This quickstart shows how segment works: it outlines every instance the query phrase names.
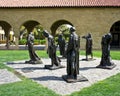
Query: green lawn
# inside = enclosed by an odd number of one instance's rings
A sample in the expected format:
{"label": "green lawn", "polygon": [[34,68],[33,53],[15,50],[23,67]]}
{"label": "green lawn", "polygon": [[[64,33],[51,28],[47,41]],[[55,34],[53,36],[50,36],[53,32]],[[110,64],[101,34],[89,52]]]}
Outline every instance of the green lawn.
{"label": "green lawn", "polygon": [[[111,58],[116,60],[120,60],[120,51],[110,51],[111,57]],[[100,57],[100,59],[102,54],[100,50],[96,50],[94,51],[93,52],[93,56],[98,57]],[[80,53],[81,55],[85,55],[85,51],[83,50],[81,50]]]}
{"label": "green lawn", "polygon": [[91,86],[92,87],[85,88],[82,90],[78,92],[73,93],[69,96],[120,96],[120,73],[107,79],[99,82]]}
{"label": "green lawn", "polygon": [[43,86],[36,83],[30,80],[26,79],[24,79],[24,80],[20,82],[12,83],[8,84],[0,85],[0,96],[59,96],[59,95],[47,88],[43,87]]}
{"label": "green lawn", "polygon": [[[6,68],[10,71],[11,71],[21,78],[22,80],[23,81],[19,82],[7,84],[0,85],[0,96],[59,96],[59,95],[47,88],[43,87],[43,86],[36,83],[31,80],[28,79],[23,76],[22,76],[16,72],[15,71],[14,69],[8,67],[3,64],[4,62],[20,60],[24,60],[29,59],[28,52],[27,50],[0,50],[0,68]],[[120,86],[120,74],[118,74],[116,75],[111,77],[103,81],[101,81],[91,86],[92,87],[85,88],[82,90],[78,92],[76,92],[70,95],[71,96],[120,96],[120,90],[119,92]],[[111,51],[111,55],[112,59],[120,60],[120,51]],[[42,58],[48,58],[48,54],[47,56],[46,51],[36,51],[38,55]],[[94,51],[93,54],[97,57],[101,57],[101,51]],[[80,51],[80,54],[83,55],[85,54],[85,51]],[[59,55],[59,52],[58,53]]]}

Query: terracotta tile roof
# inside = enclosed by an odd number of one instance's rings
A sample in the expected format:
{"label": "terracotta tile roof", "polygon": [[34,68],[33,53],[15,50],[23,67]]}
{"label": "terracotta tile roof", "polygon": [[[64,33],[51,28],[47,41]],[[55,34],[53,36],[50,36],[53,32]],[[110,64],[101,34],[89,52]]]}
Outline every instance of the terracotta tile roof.
{"label": "terracotta tile roof", "polygon": [[92,7],[107,6],[119,6],[120,8],[120,0],[0,0],[0,7],[84,7],[84,6],[88,7]]}

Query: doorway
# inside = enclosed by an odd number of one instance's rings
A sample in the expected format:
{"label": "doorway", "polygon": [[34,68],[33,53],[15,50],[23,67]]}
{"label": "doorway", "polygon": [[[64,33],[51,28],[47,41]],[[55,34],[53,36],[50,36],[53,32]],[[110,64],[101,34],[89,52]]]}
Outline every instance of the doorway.
{"label": "doorway", "polygon": [[112,39],[111,46],[115,48],[118,48],[120,45],[120,33],[112,33]]}
{"label": "doorway", "polygon": [[115,48],[119,49],[120,47],[120,21],[118,21],[114,23],[111,28],[110,31],[112,35],[112,37],[111,48]]}

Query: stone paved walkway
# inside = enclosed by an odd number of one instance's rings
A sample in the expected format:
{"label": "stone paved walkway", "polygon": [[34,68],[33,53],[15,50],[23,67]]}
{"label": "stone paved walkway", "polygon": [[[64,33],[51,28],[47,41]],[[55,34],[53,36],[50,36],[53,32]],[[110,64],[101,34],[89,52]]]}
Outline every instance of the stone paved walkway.
{"label": "stone paved walkway", "polygon": [[21,81],[19,78],[12,73],[10,72],[6,69],[0,69],[0,84],[3,84],[16,82]]}
{"label": "stone paved walkway", "polygon": [[[95,58],[95,60],[91,61],[82,61],[81,59],[82,59],[86,58],[84,56],[80,56],[80,69],[80,74],[86,77],[89,81],[73,83],[67,83],[62,79],[62,75],[66,75],[66,68],[59,69],[55,70],[50,70],[44,69],[44,66],[49,64],[50,66],[51,64],[50,59],[41,59],[43,60],[43,64],[35,64],[37,65],[29,64],[24,64],[24,61],[11,62],[10,64],[10,61],[7,65],[13,68],[17,71],[24,75],[25,76],[34,80],[40,84],[41,84],[46,87],[47,87],[52,90],[59,94],[64,95],[71,94],[73,92],[78,91],[95,83],[101,80],[103,80],[109,77],[118,73],[120,73],[120,61],[114,60],[113,61],[116,65],[117,66],[113,69],[112,70],[104,69],[95,68],[100,62],[100,58]],[[65,65],[66,67],[66,60],[64,59],[62,59],[62,65]]]}

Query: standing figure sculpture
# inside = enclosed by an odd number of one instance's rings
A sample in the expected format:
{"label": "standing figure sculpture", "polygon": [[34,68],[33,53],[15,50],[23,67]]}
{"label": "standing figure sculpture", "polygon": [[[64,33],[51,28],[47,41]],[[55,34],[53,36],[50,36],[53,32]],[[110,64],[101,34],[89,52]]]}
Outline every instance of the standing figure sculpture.
{"label": "standing figure sculpture", "polygon": [[86,39],[86,60],[88,61],[89,60],[88,55],[91,55],[91,59],[93,59],[92,46],[93,45],[92,41],[92,37],[90,33],[89,32],[87,36],[83,36],[82,38]]}
{"label": "standing figure sculpture", "polygon": [[111,61],[110,50],[110,45],[112,38],[112,37],[111,33],[109,33],[105,35],[102,37],[101,45],[102,47],[102,55],[100,65],[97,66],[97,68],[111,69],[115,67],[116,65]]}
{"label": "standing figure sculpture", "polygon": [[75,27],[71,27],[70,30],[70,34],[67,50],[66,52],[67,56],[67,75],[64,75],[62,76],[65,81],[70,82],[68,83],[81,81],[84,80],[82,81],[86,80],[86,79],[82,77],[82,79],[77,76],[79,73],[79,52],[80,44],[80,40],[79,36],[75,33],[76,29],[75,31]]}
{"label": "standing figure sculpture", "polygon": [[25,61],[25,63],[36,64],[41,64],[42,62],[40,58],[39,58],[35,52],[34,48],[33,47],[34,40],[34,36],[32,32],[31,32],[28,34],[27,41],[26,45],[28,45],[28,48],[30,60],[29,61]]}
{"label": "standing figure sculpture", "polygon": [[58,39],[58,43],[60,52],[60,56],[61,54],[64,58],[65,56],[65,45],[66,43],[64,37],[63,39],[63,34],[59,34]]}
{"label": "standing figure sculpture", "polygon": [[45,65],[45,68],[48,69],[52,70],[60,68],[64,68],[65,67],[61,65],[61,61],[60,60],[56,55],[56,47],[58,46],[55,45],[53,36],[49,34],[50,33],[46,31],[48,30],[44,30],[43,33],[43,34],[48,40],[48,47],[47,52],[49,56],[50,59],[51,57],[51,61],[52,65]]}

